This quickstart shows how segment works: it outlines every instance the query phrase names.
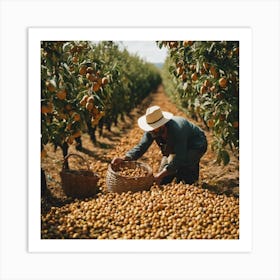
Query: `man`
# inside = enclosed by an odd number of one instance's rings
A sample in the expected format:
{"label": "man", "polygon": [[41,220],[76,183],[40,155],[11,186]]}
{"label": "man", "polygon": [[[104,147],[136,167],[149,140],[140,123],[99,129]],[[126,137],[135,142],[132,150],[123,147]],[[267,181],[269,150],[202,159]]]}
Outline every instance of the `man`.
{"label": "man", "polygon": [[139,144],[126,153],[124,157],[120,157],[112,159],[112,164],[118,164],[123,161],[128,160],[137,160],[145,153],[155,140],[161,151],[163,156],[160,167],[159,172],[154,175],[155,181],[158,185],[170,183],[176,176],[177,182],[182,181],[188,184],[191,184],[197,181],[199,177],[199,165],[200,159],[205,153],[207,149],[207,140],[203,131],[198,127],[184,118],[183,117],[175,116],[171,113],[163,111],[159,106],[152,106],[146,110],[146,114],[138,119],[138,124],[141,129],[144,130],[144,134]]}

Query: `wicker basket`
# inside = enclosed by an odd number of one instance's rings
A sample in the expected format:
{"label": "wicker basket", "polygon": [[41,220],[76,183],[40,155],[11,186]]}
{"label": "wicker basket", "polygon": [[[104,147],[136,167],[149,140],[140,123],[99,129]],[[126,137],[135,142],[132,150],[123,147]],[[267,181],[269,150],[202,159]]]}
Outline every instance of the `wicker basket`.
{"label": "wicker basket", "polygon": [[[62,170],[60,173],[62,185],[64,191],[67,196],[78,198],[89,197],[95,195],[97,192],[97,188],[96,186],[99,179],[99,176],[95,173],[91,171],[88,162],[81,156],[77,154],[68,154],[64,159]],[[72,170],[66,168],[66,163],[71,156],[78,157],[83,160],[86,164],[88,170]]]}
{"label": "wicker basket", "polygon": [[[149,190],[153,183],[154,179],[151,167],[145,163],[134,161],[125,161],[118,165],[114,166],[109,164],[107,172],[106,181],[107,187],[109,192],[115,192],[120,193],[130,191],[134,192],[146,190]],[[146,170],[149,173],[145,176],[141,177],[135,177],[121,176],[118,172],[122,167],[127,167],[131,169],[136,169],[134,168],[139,167]]]}

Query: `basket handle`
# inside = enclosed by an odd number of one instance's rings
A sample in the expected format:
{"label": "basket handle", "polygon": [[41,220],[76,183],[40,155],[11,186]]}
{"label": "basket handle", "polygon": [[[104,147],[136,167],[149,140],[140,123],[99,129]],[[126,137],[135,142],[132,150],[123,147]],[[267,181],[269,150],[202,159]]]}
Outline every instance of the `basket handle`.
{"label": "basket handle", "polygon": [[86,164],[88,171],[90,171],[90,167],[88,161],[81,156],[77,154],[69,153],[71,154],[69,154],[66,156],[65,156],[63,164],[62,170],[66,170],[67,169],[66,166],[66,162],[68,162],[69,157],[74,156],[75,156],[83,160]]}

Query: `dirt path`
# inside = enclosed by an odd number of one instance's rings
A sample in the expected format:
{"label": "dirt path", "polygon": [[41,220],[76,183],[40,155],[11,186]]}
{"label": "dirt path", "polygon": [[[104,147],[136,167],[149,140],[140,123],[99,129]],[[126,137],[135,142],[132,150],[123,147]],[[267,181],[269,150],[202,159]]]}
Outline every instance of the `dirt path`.
{"label": "dirt path", "polygon": [[[106,187],[105,180],[108,164],[114,156],[122,156],[128,150],[138,143],[142,135],[142,131],[137,124],[137,118],[144,114],[147,107],[154,105],[159,105],[163,110],[171,112],[175,115],[179,115],[188,118],[185,114],[174,105],[164,92],[161,86],[157,92],[153,93],[142,102],[142,104],[132,111],[130,115],[125,117],[124,121],[120,122],[118,127],[112,127],[111,131],[104,130],[102,136],[97,135],[97,142],[94,146],[87,134],[82,135],[83,151],[77,151],[74,146],[69,147],[69,152],[80,154],[90,163],[92,169],[99,174],[101,178],[99,184],[101,192],[106,192]],[[211,133],[207,132],[201,123],[196,123],[205,130],[209,144],[207,152],[201,160],[201,168],[199,185],[212,191],[218,193],[232,194],[238,197],[239,193],[239,164],[238,159],[232,157],[231,163],[225,166],[215,164],[215,155],[211,150],[211,144],[212,140]],[[65,196],[61,188],[59,172],[61,169],[63,161],[62,153],[60,149],[54,152],[53,147],[49,145],[47,147],[48,157],[42,161],[42,166],[46,173],[48,188],[53,198],[48,200],[48,205],[43,203],[43,209],[47,209],[52,205],[61,205],[72,200]],[[141,159],[141,160],[150,164],[155,172],[157,172],[161,156],[160,151],[154,143]],[[69,160],[70,168],[76,169],[80,163],[73,159]]]}

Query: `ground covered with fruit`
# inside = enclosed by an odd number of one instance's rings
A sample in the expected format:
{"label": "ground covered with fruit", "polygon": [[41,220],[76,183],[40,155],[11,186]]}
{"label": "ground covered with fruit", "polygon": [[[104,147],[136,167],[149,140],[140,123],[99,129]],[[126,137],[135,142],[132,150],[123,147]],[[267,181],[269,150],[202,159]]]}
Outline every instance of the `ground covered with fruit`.
{"label": "ground covered with fruit", "polygon": [[[93,145],[88,134],[82,134],[82,149],[77,151],[74,145],[70,146],[69,153],[79,154],[89,162],[91,170],[97,173],[100,177],[98,184],[98,192],[95,196],[84,199],[75,199],[66,196],[62,189],[60,174],[63,163],[62,151],[58,148],[55,152],[53,147],[49,143],[46,147],[48,156],[42,160],[42,167],[45,171],[47,183],[47,192],[41,196],[41,239],[67,239],[71,238],[88,239],[239,239],[239,161],[233,155],[229,164],[225,166],[215,163],[216,155],[211,149],[212,136],[201,123],[197,123],[206,133],[209,145],[208,150],[201,160],[199,182],[194,185],[173,182],[167,185],[160,187],[154,184],[149,191],[135,192],[128,192],[120,194],[109,192],[106,185],[106,176],[109,164],[114,157],[122,156],[139,141],[143,133],[137,124],[137,118],[144,114],[147,107],[158,104],[162,109],[187,118],[186,114],[173,104],[160,86],[157,92],[152,93],[136,108],[116,126],[112,127],[110,131],[104,130],[101,136],[97,134],[97,143]],[[158,170],[161,158],[161,154],[155,142],[140,160],[150,165],[155,174]],[[71,169],[85,168],[83,163],[75,159],[69,159],[69,165]]]}

